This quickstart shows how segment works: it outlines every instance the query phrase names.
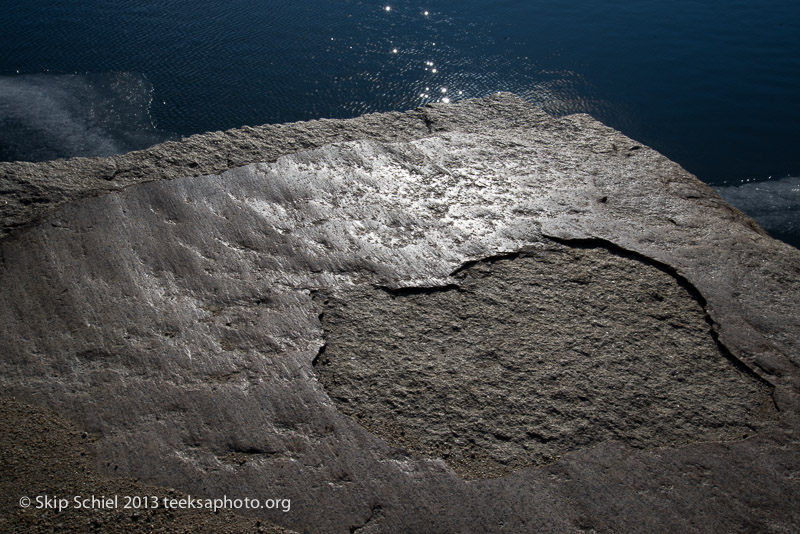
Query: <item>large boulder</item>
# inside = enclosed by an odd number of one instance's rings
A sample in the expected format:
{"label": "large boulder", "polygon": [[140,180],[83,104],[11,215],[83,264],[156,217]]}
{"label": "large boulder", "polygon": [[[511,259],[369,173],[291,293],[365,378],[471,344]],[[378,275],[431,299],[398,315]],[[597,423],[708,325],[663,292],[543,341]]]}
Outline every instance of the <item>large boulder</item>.
{"label": "large boulder", "polygon": [[511,94],[343,121],[319,121],[206,134],[113,158],[0,165],[4,193],[0,274],[0,382],[6,397],[60,414],[87,432],[92,468],[109,477],[128,477],[196,496],[291,500],[291,509],[239,510],[301,532],[787,532],[799,526],[800,251],[769,237],[759,226],[669,159],[582,114],[555,119]]}

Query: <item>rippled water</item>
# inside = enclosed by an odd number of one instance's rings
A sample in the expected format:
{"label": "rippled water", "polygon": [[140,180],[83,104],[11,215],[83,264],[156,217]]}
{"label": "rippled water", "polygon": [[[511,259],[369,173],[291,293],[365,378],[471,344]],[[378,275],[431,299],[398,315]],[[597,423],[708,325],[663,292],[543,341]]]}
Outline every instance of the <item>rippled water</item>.
{"label": "rippled water", "polygon": [[737,184],[720,186],[716,187],[717,192],[727,201],[752,217],[766,230],[774,237],[781,239],[794,246],[800,248],[800,177],[786,177],[777,179],[757,180],[745,180]]}
{"label": "rippled water", "polygon": [[800,175],[799,125],[800,115],[800,4],[787,0],[700,2],[693,0],[653,1],[538,1],[499,0],[375,2],[348,0],[297,3],[247,0],[181,2],[174,0],[28,0],[4,7],[0,23],[0,156],[4,159],[45,159],[62,156],[103,154],[146,146],[159,139],[245,125],[313,119],[351,117],[367,112],[410,109],[428,102],[483,96],[501,90],[512,91],[555,114],[585,112],[656,148],[710,184]]}
{"label": "rippled water", "polygon": [[152,85],[142,76],[129,73],[109,73],[88,75],[66,74],[40,74],[0,76],[0,161],[29,160],[40,161],[76,155],[104,156],[121,153],[157,143],[174,137],[155,128],[149,112],[153,91]]}

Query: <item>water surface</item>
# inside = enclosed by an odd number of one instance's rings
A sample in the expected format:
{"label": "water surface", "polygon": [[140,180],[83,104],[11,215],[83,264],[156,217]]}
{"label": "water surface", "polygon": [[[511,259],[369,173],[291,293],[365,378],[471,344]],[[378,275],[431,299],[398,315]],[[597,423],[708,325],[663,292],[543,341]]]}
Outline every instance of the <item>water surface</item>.
{"label": "water surface", "polygon": [[99,155],[140,148],[162,139],[239,126],[313,119],[353,117],[368,112],[411,109],[430,102],[485,96],[497,91],[512,91],[556,115],[583,111],[660,151],[706,182],[721,186],[800,175],[799,124],[800,120],[800,4],[786,0],[744,1],[540,1],[498,0],[373,2],[324,0],[296,3],[267,0],[194,1],[160,0],[29,0],[4,7],[0,23],[0,158],[37,160],[78,155]]}

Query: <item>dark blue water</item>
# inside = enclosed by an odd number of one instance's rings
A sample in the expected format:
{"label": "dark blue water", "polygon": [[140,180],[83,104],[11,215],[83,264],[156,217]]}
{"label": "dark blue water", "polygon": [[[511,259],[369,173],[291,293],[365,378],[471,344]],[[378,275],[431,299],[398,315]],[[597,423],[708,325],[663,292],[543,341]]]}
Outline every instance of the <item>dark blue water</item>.
{"label": "dark blue water", "polygon": [[[500,90],[513,91],[555,114],[585,112],[664,153],[708,183],[719,186],[768,180],[800,204],[800,192],[786,176],[800,176],[800,3],[788,0],[737,1],[518,1],[406,2],[326,1],[309,2],[176,0],[27,0],[23,3],[3,0],[0,19],[0,159],[45,159],[77,155],[101,155],[141,148],[161,139],[232,127],[326,117],[345,118],[368,112],[411,109],[427,102],[483,96]],[[800,212],[788,212],[796,226]]]}

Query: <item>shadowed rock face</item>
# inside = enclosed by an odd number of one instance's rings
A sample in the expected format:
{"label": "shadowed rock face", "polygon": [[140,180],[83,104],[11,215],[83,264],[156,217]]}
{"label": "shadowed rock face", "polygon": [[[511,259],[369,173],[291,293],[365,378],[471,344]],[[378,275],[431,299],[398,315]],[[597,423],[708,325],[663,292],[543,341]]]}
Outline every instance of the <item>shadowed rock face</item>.
{"label": "shadowed rock face", "polygon": [[[131,478],[111,478],[99,475],[88,460],[87,451],[98,437],[81,431],[68,421],[48,410],[30,406],[6,399],[0,399],[0,420],[2,427],[0,442],[3,452],[3,490],[0,500],[4,512],[0,527],[5,532],[45,533],[58,532],[148,533],[157,532],[209,532],[222,533],[259,532],[267,534],[294,534],[287,530],[264,524],[254,518],[244,518],[227,509],[219,510],[164,508],[164,500],[188,499],[187,495],[174,490],[149,486]],[[33,507],[23,508],[17,504],[21,496],[37,497],[47,495],[52,499],[67,500],[60,511]],[[81,496],[81,503],[87,502],[91,510],[75,509],[74,496]],[[106,506],[106,498],[112,499],[118,495],[118,506]],[[143,498],[148,507],[140,506]],[[95,505],[90,499],[96,496]],[[137,507],[124,508],[126,504]]]}
{"label": "shadowed rock face", "polygon": [[[584,115],[554,119],[509,94],[486,99],[392,114],[209,134],[110,159],[0,166],[0,180],[9,202],[3,205],[0,253],[0,383],[6,396],[54,410],[97,437],[90,449],[93,465],[101,474],[130,477],[195,495],[291,498],[291,512],[260,510],[253,514],[302,532],[787,531],[798,525],[798,408],[800,336],[800,251],[770,239],[759,227],[674,163]],[[455,404],[437,387],[457,359],[471,369],[446,382],[471,384],[455,390]],[[402,389],[412,390],[423,403],[399,409]],[[436,340],[447,343],[452,359],[439,357]],[[452,449],[461,436],[481,446]],[[484,402],[478,395],[486,390],[505,402]],[[386,366],[363,359],[381,350]],[[417,358],[419,346],[432,355],[426,362]],[[343,397],[359,410],[344,414]],[[477,418],[498,420],[479,428]],[[460,337],[446,330],[455,321]]]}
{"label": "shadowed rock face", "polygon": [[352,416],[367,429],[401,447],[425,456],[442,458],[464,478],[503,476],[525,467],[549,463],[565,453],[614,440],[642,449],[695,442],[741,440],[776,418],[770,387],[720,350],[705,319],[702,306],[673,275],[628,254],[614,253],[603,247],[574,249],[547,242],[522,254],[480,261],[454,275],[459,285],[440,289],[395,291],[364,287],[345,291],[325,300],[322,322],[327,344],[316,365],[326,391],[342,412]]}

